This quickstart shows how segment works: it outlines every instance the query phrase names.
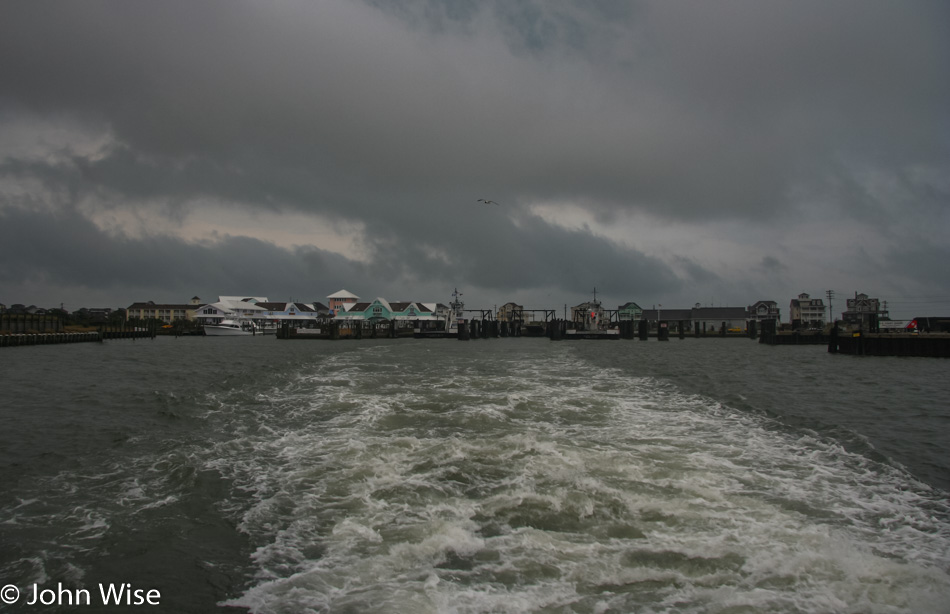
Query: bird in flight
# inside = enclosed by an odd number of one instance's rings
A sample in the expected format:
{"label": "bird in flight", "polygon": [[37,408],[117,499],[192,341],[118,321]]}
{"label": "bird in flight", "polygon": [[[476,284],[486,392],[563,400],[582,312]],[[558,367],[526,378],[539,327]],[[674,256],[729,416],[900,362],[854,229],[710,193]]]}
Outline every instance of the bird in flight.
{"label": "bird in flight", "polygon": [[477,198],[477,202],[481,202],[487,204],[493,204],[498,205],[500,204],[492,200],[480,199],[482,198],[478,199]]}

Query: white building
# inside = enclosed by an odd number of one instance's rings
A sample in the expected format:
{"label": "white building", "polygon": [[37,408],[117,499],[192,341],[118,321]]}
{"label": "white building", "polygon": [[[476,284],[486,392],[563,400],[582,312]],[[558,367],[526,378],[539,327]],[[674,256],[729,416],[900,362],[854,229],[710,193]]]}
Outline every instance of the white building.
{"label": "white building", "polygon": [[266,297],[219,296],[219,302],[203,305],[197,308],[195,318],[200,324],[216,324],[225,319],[261,321],[267,319],[266,314],[267,310],[257,304],[269,302]]}
{"label": "white building", "polygon": [[809,328],[820,328],[824,326],[826,320],[825,313],[825,308],[822,299],[813,299],[806,293],[800,293],[796,299],[792,299],[790,303],[790,320],[793,325]]}

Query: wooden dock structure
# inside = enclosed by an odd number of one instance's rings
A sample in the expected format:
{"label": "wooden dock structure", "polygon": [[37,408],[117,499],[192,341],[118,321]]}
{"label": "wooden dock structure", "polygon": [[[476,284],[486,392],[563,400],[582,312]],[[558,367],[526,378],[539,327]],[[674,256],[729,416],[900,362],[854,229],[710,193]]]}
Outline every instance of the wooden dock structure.
{"label": "wooden dock structure", "polygon": [[865,356],[941,357],[950,357],[950,333],[868,333],[861,331],[847,333],[833,330],[828,346],[829,353]]}
{"label": "wooden dock structure", "polygon": [[0,334],[0,347],[11,347],[91,342],[102,342],[106,340],[121,339],[141,339],[146,338],[151,339],[155,337],[156,333],[154,328],[132,329],[115,329],[106,328],[95,331],[75,332],[31,332]]}

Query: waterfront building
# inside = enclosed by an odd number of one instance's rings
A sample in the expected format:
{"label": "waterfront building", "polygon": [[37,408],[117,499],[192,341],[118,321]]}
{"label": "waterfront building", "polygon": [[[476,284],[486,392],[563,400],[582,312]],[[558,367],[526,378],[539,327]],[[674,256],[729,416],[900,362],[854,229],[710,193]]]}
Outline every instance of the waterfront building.
{"label": "waterfront building", "polygon": [[513,302],[509,302],[498,309],[496,316],[497,321],[502,322],[524,322],[524,307]]}
{"label": "waterfront building", "polygon": [[268,303],[267,297],[220,296],[217,302],[199,306],[196,311],[195,318],[200,324],[217,324],[226,319],[233,320],[251,320],[260,324],[268,318],[264,315],[267,310],[260,306],[259,303]]}
{"label": "waterfront building", "polygon": [[775,301],[760,301],[748,307],[748,314],[749,320],[753,320],[757,322],[761,322],[767,320],[773,320],[780,323],[780,309]]}
{"label": "waterfront building", "polygon": [[861,326],[865,328],[869,328],[876,325],[877,321],[887,317],[887,312],[881,310],[880,304],[880,300],[876,298],[869,298],[867,294],[859,294],[855,291],[855,297],[846,299],[846,309],[842,314],[842,320],[849,325]]}
{"label": "waterfront building", "polygon": [[342,320],[395,321],[438,320],[438,305],[418,302],[391,302],[383,298],[377,298],[371,302],[341,303],[347,310],[335,313],[335,319]]}
{"label": "waterfront building", "polygon": [[355,304],[360,300],[358,296],[344,289],[341,290],[328,296],[327,296],[329,307],[331,317],[341,312],[346,312]]}
{"label": "waterfront building", "polygon": [[821,298],[813,299],[806,293],[800,293],[796,299],[792,299],[790,303],[790,311],[789,315],[793,328],[822,328],[825,323],[825,307]]}
{"label": "waterfront building", "polygon": [[664,308],[660,306],[650,309],[642,309],[640,319],[649,322],[650,329],[653,330],[657,328],[657,323],[661,321],[670,322],[683,322],[684,330],[692,330],[692,325],[693,309]]}
{"label": "waterfront building", "polygon": [[126,310],[126,319],[158,319],[169,324],[175,321],[188,320],[195,320],[201,301],[199,297],[195,296],[186,304],[157,304],[152,301],[132,303]]}
{"label": "waterfront building", "polygon": [[627,303],[618,307],[618,320],[623,321],[639,321],[642,316],[643,310],[636,302],[627,302]]}
{"label": "waterfront building", "polygon": [[[278,324],[283,321],[300,322],[312,322],[322,315],[326,315],[327,311],[325,307],[321,304],[312,304],[296,302],[260,302],[256,305],[265,310],[261,316]],[[317,305],[324,308],[322,314]]]}
{"label": "waterfront building", "polygon": [[734,332],[746,330],[747,323],[750,318],[747,308],[741,307],[697,307],[692,310],[692,322],[694,330],[709,331],[719,331],[723,329]]}
{"label": "waterfront building", "polygon": [[728,331],[736,332],[736,330],[745,331],[750,317],[747,307],[703,307],[698,303],[691,309],[661,308],[643,310],[641,318],[651,323],[650,328],[655,330],[657,322],[683,322],[684,331],[718,332],[724,328]]}

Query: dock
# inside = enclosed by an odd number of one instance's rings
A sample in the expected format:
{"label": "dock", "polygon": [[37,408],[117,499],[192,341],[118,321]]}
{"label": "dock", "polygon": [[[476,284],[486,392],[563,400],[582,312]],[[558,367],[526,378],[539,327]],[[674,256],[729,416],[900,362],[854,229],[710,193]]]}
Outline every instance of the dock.
{"label": "dock", "polygon": [[950,357],[950,334],[946,333],[877,333],[833,331],[828,344],[828,353],[864,356],[940,357]]}
{"label": "dock", "polygon": [[129,329],[119,330],[105,329],[93,331],[77,332],[31,332],[0,334],[0,347],[11,347],[93,342],[102,342],[106,340],[121,339],[150,339],[155,337],[155,329]]}

